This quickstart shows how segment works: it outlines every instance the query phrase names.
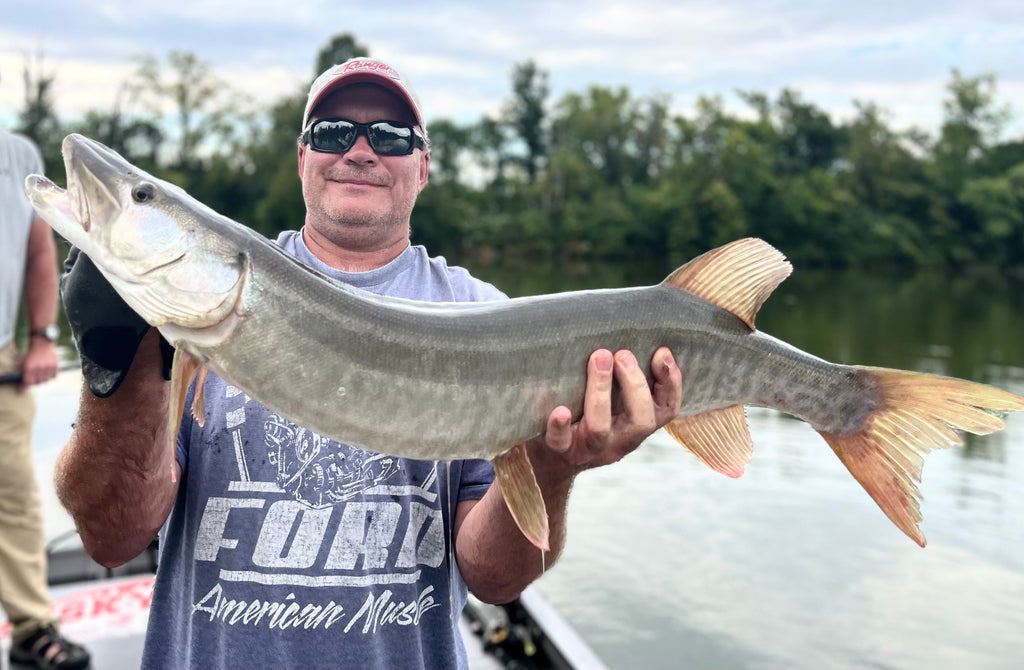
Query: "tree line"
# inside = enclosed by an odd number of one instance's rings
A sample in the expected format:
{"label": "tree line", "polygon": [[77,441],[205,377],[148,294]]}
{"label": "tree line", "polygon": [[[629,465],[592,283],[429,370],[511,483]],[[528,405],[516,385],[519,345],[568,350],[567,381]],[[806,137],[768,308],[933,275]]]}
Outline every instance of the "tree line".
{"label": "tree line", "polygon": [[[547,73],[530,60],[513,66],[510,92],[500,115],[462,124],[449,119],[427,118],[432,157],[430,181],[413,214],[413,240],[458,262],[509,262],[545,258],[677,263],[724,242],[750,235],[765,238],[801,264],[837,267],[913,266],[917,267],[1024,266],[1024,139],[1001,139],[1013,111],[998,103],[996,75],[967,76],[953,68],[943,104],[943,123],[936,133],[893,129],[886,111],[872,102],[857,102],[854,118],[840,122],[790,88],[772,97],[756,90],[739,92],[747,113],[729,113],[720,96],[701,97],[690,114],[673,113],[669,95],[635,96],[628,88],[594,85],[550,101]],[[212,208],[271,237],[302,225],[304,213],[295,150],[305,93],[302,89],[261,110],[219,78],[213,66],[188,52],[171,51],[164,60],[145,55],[110,105],[74,121],[62,121],[52,101],[53,76],[38,62],[24,66],[26,98],[17,129],[41,145],[49,177],[63,180],[59,143],[67,132],[79,132],[111,146],[141,168],[178,184]],[[319,50],[310,78],[333,63],[370,52],[350,34],[340,34]]]}

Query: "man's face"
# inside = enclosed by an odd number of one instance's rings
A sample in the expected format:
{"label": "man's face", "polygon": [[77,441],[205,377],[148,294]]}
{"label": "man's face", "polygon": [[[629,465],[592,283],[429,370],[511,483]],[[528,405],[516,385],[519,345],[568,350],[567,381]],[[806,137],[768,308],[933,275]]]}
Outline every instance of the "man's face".
{"label": "man's face", "polygon": [[[364,135],[360,135],[350,150],[344,154],[321,153],[304,144],[299,147],[299,170],[307,212],[306,223],[334,244],[352,250],[373,250],[393,244],[400,238],[408,237],[410,216],[417,196],[428,181],[429,154],[417,148],[409,156],[381,156],[375,153]],[[312,111],[310,120],[341,118],[361,123],[388,121],[416,124],[412,112],[397,95],[384,88],[371,84],[353,84],[333,93]]]}

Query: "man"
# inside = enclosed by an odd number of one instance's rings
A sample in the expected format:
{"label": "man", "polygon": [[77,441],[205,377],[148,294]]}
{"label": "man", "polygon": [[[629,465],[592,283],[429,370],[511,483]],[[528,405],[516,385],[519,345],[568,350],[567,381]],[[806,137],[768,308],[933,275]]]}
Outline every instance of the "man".
{"label": "man", "polygon": [[[21,372],[22,380],[18,385],[0,383],[0,604],[12,625],[11,661],[43,668],[84,668],[90,659],[85,650],[61,637],[55,626],[46,581],[45,538],[40,500],[34,474],[30,435],[36,406],[28,387],[52,379],[58,370],[56,313],[57,307],[56,251],[50,227],[35,214],[24,193],[25,176],[42,172],[42,161],[37,147],[27,138],[0,129],[0,373]],[[23,355],[16,347],[14,339],[19,307],[24,294],[30,333],[27,351]]]}
{"label": "man", "polygon": [[[573,425],[567,407],[552,410],[545,435],[527,445],[551,517],[552,553],[544,558],[519,532],[493,480],[491,465],[480,460],[438,463],[392,458],[335,443],[279,417],[213,375],[207,378],[205,426],[186,416],[179,436],[174,480],[166,470],[167,385],[159,374],[167,365],[158,333],[140,328],[141,340],[134,362],[101,365],[92,388],[108,398],[83,391],[79,421],[57,467],[58,492],[77,523],[87,549],[102,563],[115,566],[139,553],[161,527],[161,555],[144,657],[146,667],[465,667],[466,659],[457,624],[468,588],[486,602],[510,601],[556,559],[564,544],[566,502],[573,478],[584,469],[616,461],[679,412],[682,376],[665,348],[654,355],[654,392],[630,352],[596,351],[589,361],[584,419]],[[409,244],[410,218],[416,198],[427,182],[430,157],[425,127],[416,97],[395,69],[377,60],[355,59],[329,69],[313,82],[304,114],[298,156],[306,213],[303,230],[282,233],[277,241],[286,252],[342,281],[384,294],[435,302],[501,299],[501,292]],[[67,313],[88,312],[78,304],[97,300],[93,272],[81,258],[74,262],[63,287]],[[611,414],[612,380],[621,386],[622,413]],[[85,342],[91,326],[78,324],[76,338]]]}

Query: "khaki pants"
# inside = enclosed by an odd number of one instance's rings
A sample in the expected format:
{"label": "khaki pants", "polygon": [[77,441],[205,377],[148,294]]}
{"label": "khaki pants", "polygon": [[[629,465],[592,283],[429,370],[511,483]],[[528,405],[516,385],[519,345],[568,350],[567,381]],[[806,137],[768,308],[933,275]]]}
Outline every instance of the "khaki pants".
{"label": "khaki pants", "polygon": [[[0,384],[0,604],[12,626],[12,639],[16,641],[32,632],[42,623],[51,620],[51,607],[46,578],[45,538],[40,498],[35,479],[31,446],[31,429],[36,406],[30,391],[19,393],[15,384]],[[0,349],[0,373],[16,371],[20,360],[19,354],[12,342]]]}

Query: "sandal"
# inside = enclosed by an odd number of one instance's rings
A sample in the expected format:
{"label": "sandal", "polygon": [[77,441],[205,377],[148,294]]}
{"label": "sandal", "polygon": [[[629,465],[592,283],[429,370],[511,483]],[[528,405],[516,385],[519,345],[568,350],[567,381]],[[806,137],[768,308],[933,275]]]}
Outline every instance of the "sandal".
{"label": "sandal", "polygon": [[82,647],[62,637],[51,623],[40,628],[20,642],[11,646],[10,655],[11,663],[31,666],[43,670],[82,670],[89,665],[90,657],[88,652]]}

